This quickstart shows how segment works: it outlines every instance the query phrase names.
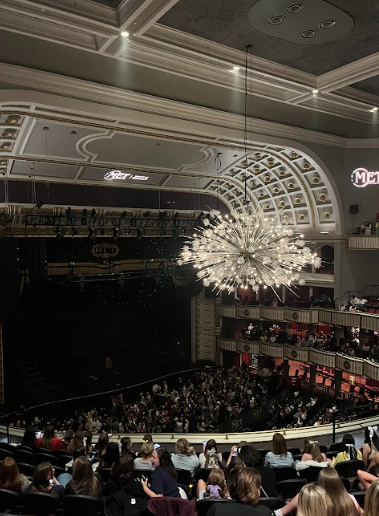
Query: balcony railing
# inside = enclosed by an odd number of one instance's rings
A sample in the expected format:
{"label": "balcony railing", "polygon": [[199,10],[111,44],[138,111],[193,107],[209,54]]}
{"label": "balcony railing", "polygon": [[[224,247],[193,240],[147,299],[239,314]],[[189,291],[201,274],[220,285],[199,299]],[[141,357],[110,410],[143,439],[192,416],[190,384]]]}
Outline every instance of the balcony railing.
{"label": "balcony railing", "polygon": [[340,326],[352,326],[370,330],[379,331],[379,315],[368,313],[344,311],[315,307],[308,309],[300,309],[285,307],[247,306],[239,305],[229,306],[223,305],[216,305],[216,314],[223,317],[234,318],[257,320],[284,321],[311,324],[328,324]]}
{"label": "balcony railing", "polygon": [[332,368],[358,376],[365,376],[368,378],[379,381],[379,364],[369,360],[343,355],[339,353],[334,353],[308,348],[297,347],[286,344],[277,344],[247,341],[236,339],[228,339],[218,336],[217,339],[217,345],[219,349],[244,353],[251,353],[269,356],[273,358],[284,358],[305,363],[311,363],[319,366]]}

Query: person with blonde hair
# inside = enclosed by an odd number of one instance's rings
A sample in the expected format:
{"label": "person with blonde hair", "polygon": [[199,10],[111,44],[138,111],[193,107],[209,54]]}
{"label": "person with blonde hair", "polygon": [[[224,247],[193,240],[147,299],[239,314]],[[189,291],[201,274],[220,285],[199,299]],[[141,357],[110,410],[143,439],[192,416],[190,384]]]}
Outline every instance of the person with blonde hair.
{"label": "person with blonde hair", "polygon": [[154,443],[148,440],[144,440],[141,447],[140,451],[137,456],[134,460],[134,468],[137,470],[153,470],[152,459],[154,448]]}
{"label": "person with blonde hair", "polygon": [[179,469],[186,470],[190,471],[193,476],[194,471],[199,468],[200,463],[198,458],[193,447],[189,443],[186,439],[182,438],[177,441],[176,446],[175,453],[171,453],[171,459],[175,469]]}
{"label": "person with blonde hair", "polygon": [[324,462],[331,462],[329,458],[328,460],[326,456],[320,449],[317,441],[312,438],[306,440],[303,453],[301,460],[306,461],[311,460],[319,463]]}
{"label": "person with blonde hair", "polygon": [[272,451],[267,453],[265,457],[265,466],[274,467],[290,467],[294,466],[294,460],[292,455],[287,449],[287,444],[285,438],[279,433],[274,433],[272,441]]}
{"label": "person with blonde hair", "polygon": [[229,497],[224,471],[218,467],[212,470],[209,475],[206,483],[203,479],[199,479],[197,486],[197,495],[198,499],[211,498],[225,499]]}
{"label": "person with blonde hair", "polygon": [[324,489],[317,485],[313,484],[306,484],[301,490],[299,494],[297,510],[297,516],[331,516],[332,512],[332,506],[330,498],[327,494]]}
{"label": "person with blonde hair", "polygon": [[364,512],[364,516],[378,516],[379,498],[379,480],[372,483],[366,494],[365,499]]}

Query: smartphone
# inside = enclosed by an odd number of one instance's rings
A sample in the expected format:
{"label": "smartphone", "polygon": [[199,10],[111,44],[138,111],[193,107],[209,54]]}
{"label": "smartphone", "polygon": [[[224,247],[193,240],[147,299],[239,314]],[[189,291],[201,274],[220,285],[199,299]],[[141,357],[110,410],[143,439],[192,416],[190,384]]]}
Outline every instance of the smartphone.
{"label": "smartphone", "polygon": [[234,446],[233,448],[233,452],[232,456],[237,456],[237,450],[238,452],[237,446]]}
{"label": "smartphone", "polygon": [[53,479],[49,479],[50,486],[52,484],[54,484],[54,480]]}
{"label": "smartphone", "polygon": [[35,435],[36,439],[40,439],[42,436],[42,432],[38,431],[34,433],[36,434]]}
{"label": "smartphone", "polygon": [[203,441],[203,446],[205,447],[207,445],[207,441],[205,441],[207,440]]}
{"label": "smartphone", "polygon": [[160,444],[156,443],[154,445],[154,450],[155,450],[161,447]]}
{"label": "smartphone", "polygon": [[91,454],[88,458],[89,461],[93,461],[94,459],[94,454]]}

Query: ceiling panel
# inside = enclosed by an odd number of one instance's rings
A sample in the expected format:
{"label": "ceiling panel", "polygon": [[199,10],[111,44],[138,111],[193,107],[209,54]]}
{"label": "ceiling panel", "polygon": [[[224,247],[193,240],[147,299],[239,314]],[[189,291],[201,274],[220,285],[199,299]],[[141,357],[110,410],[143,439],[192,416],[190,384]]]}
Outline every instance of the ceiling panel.
{"label": "ceiling panel", "polygon": [[365,92],[379,96],[379,76],[374,76],[376,77],[371,77],[365,80],[356,83],[352,85],[353,87]]}
{"label": "ceiling panel", "polygon": [[[191,0],[180,0],[173,8],[160,19],[159,23],[170,27],[244,52],[246,45],[253,44],[253,54],[260,57],[297,69],[316,75],[320,75],[339,67],[365,57],[379,51],[379,40],[377,36],[377,30],[379,19],[379,5],[377,0],[332,0],[328,2],[351,15],[355,22],[354,28],[345,35],[332,43],[299,45],[265,34],[252,28],[247,19],[247,13],[253,5],[258,4],[262,0],[241,0],[234,2],[227,0]],[[278,2],[267,0],[262,4],[271,4],[273,16],[278,15],[290,16],[286,11],[282,12],[277,11]],[[303,0],[303,2],[294,2],[288,0],[287,4],[302,3],[311,3],[311,0]],[[297,16],[300,26],[303,13],[291,16]],[[285,27],[285,22],[278,27],[278,31],[283,31]],[[320,22],[324,16],[320,8]],[[321,30],[317,26],[308,28]]]}
{"label": "ceiling panel", "polygon": [[14,161],[11,171],[11,176],[17,175],[33,177],[48,177],[66,179],[73,179],[78,171],[78,167],[75,165],[63,165],[44,163],[36,163],[20,161]]}
{"label": "ceiling panel", "polygon": [[204,159],[208,155],[201,151],[202,146],[151,138],[146,138],[119,133],[114,135],[111,139],[104,137],[88,143],[87,147],[87,151],[97,156],[96,161],[106,163],[117,163],[175,170],[184,165],[194,164]]}
{"label": "ceiling panel", "polygon": [[43,121],[37,120],[28,139],[23,153],[27,155],[36,156],[48,156],[60,158],[65,158],[83,160],[83,156],[77,151],[76,146],[81,139],[87,137],[92,134],[98,134],[105,131],[90,128],[86,128],[47,121]]}

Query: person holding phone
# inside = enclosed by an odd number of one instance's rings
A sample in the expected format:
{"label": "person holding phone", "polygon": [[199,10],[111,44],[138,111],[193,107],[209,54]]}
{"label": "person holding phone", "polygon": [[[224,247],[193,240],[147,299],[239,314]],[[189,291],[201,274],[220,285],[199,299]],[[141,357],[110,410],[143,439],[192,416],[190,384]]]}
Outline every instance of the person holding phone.
{"label": "person holding phone", "polygon": [[55,477],[55,470],[49,462],[43,462],[36,466],[34,470],[33,477],[33,483],[32,490],[34,491],[52,494],[58,498],[61,498],[64,494],[64,488]]}
{"label": "person holding phone", "polygon": [[222,468],[222,456],[220,452],[218,454],[216,441],[213,438],[208,441],[203,441],[203,453],[200,454],[199,458],[200,468]]}

